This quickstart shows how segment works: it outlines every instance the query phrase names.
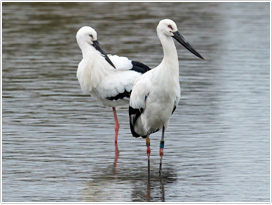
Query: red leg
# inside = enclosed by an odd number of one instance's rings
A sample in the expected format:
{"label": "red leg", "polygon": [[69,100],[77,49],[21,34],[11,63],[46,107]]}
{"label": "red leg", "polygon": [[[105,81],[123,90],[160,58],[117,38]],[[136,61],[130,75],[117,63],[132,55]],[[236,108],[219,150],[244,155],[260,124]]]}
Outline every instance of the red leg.
{"label": "red leg", "polygon": [[114,168],[114,173],[115,177],[116,177],[118,166],[119,152],[118,145],[119,144],[115,143],[115,153]]}
{"label": "red leg", "polygon": [[164,152],[163,154],[164,145],[164,141],[161,141],[160,144],[160,161],[159,174],[161,177],[162,164],[162,160],[163,156]]}
{"label": "red leg", "polygon": [[147,136],[146,141],[147,150],[148,164],[148,181],[150,178],[150,155],[151,151],[150,146],[150,141],[149,136]]}
{"label": "red leg", "polygon": [[113,111],[115,122],[115,143],[117,143],[118,139],[118,134],[120,125],[119,124],[116,111],[115,107],[113,107]]}

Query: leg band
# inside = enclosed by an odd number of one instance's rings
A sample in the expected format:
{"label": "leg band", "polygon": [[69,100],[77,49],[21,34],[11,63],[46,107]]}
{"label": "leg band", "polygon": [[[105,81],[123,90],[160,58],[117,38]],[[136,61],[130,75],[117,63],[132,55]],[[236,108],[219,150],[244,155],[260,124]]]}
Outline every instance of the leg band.
{"label": "leg band", "polygon": [[146,139],[146,146],[150,146],[150,139]]}
{"label": "leg band", "polygon": [[160,141],[160,148],[164,148],[164,141]]}

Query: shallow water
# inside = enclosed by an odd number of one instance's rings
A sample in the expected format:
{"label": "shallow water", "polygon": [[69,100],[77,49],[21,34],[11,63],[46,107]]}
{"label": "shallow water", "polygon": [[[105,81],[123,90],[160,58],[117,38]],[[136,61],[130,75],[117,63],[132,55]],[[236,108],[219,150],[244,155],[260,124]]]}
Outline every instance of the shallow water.
{"label": "shallow water", "polygon": [[[270,202],[270,133],[269,124],[270,68],[269,3],[141,3],[3,3],[2,114],[2,202],[95,202],[104,201],[135,202],[139,201],[168,202]],[[151,180],[147,181],[147,163],[145,141],[131,137],[128,122],[128,113],[126,105],[117,110],[120,123],[118,154],[114,145],[114,121],[111,109],[102,107],[92,98],[82,94],[76,78],[77,65],[81,59],[81,53],[75,41],[75,33],[82,25],[90,25],[97,30],[100,43],[106,52],[126,56],[134,60],[141,61],[154,68],[162,60],[162,50],[155,31],[158,21],[164,18],[170,18],[176,21],[180,31],[184,36],[207,60],[201,61],[176,43],[180,62],[181,99],[166,132],[162,177],[158,177],[160,133],[151,134]]]}

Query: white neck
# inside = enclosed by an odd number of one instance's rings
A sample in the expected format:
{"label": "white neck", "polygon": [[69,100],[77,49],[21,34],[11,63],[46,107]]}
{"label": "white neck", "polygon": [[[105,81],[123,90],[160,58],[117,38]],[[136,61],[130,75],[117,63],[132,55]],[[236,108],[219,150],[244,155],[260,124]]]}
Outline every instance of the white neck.
{"label": "white neck", "polygon": [[110,65],[98,51],[92,46],[87,43],[83,43],[85,44],[80,44],[80,48],[82,52],[83,58],[78,68],[77,75],[79,81],[81,86],[81,88],[84,93],[88,93],[92,92],[93,88],[96,88],[103,78],[106,76],[113,70]]}
{"label": "white neck", "polygon": [[85,44],[81,44],[80,46],[82,53],[83,58],[88,58],[92,57],[95,51],[96,51],[94,47],[87,43],[83,43]]}
{"label": "white neck", "polygon": [[[173,76],[178,77],[179,75],[179,65],[177,51],[172,37],[168,36],[163,35],[165,34],[158,33],[159,38],[161,42],[163,49],[164,56],[162,61],[160,65],[162,65],[161,68],[165,68],[160,72],[172,74]],[[167,69],[167,70],[165,69],[166,67]]]}

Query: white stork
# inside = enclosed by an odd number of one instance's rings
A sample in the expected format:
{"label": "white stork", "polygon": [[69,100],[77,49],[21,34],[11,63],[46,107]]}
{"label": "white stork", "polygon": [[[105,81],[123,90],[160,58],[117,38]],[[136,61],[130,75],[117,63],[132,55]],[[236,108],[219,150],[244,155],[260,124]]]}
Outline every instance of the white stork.
{"label": "white stork", "polygon": [[184,38],[179,32],[175,22],[169,19],[165,19],[160,21],[157,27],[157,34],[162,44],[164,56],[162,61],[158,66],[142,75],[142,76],[135,81],[130,100],[129,112],[131,133],[135,137],[139,137],[141,136],[146,139],[148,162],[148,174],[150,171],[150,142],[149,135],[162,129],[162,135],[160,145],[160,163],[159,174],[161,175],[162,160],[164,144],[164,134],[165,130],[168,126],[171,115],[175,110],[178,104],[180,97],[179,68],[179,64],[177,52],[173,39],[176,40],[196,56],[204,60],[204,59]]}
{"label": "white stork", "polygon": [[139,62],[130,60],[125,57],[120,57],[116,55],[107,55],[101,48],[97,40],[97,32],[92,28],[88,26],[84,26],[78,30],[76,36],[77,42],[82,52],[83,58],[78,66],[77,76],[81,89],[84,94],[89,94],[97,99],[104,106],[113,108],[115,123],[115,144],[117,140],[119,128],[119,124],[115,107],[128,104],[131,91],[135,80],[144,73],[150,69],[149,67]]}

